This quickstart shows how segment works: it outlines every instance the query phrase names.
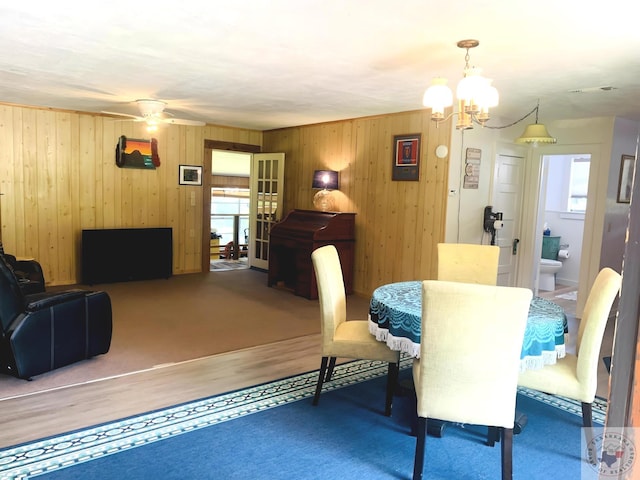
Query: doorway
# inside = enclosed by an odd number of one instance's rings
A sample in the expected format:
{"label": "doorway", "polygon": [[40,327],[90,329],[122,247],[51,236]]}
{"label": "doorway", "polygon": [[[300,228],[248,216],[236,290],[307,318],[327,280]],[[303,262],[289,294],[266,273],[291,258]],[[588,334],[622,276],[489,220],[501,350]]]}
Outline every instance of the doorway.
{"label": "doorway", "polygon": [[[203,209],[202,254],[201,271],[211,271],[211,251],[214,241],[211,223],[212,202],[211,187],[224,187],[242,189],[249,194],[248,225],[244,226],[239,222],[244,213],[234,214],[234,219],[239,224],[234,228],[233,255],[240,259],[246,255],[246,265],[250,268],[264,270],[268,269],[269,235],[271,226],[281,219],[284,183],[284,153],[260,153],[261,146],[218,141],[205,140],[203,178]],[[232,164],[240,158],[249,159],[250,173],[246,176],[246,166],[239,174],[233,175],[226,171],[217,171],[226,174],[221,176],[212,175],[214,150],[229,156]]]}
{"label": "doorway", "polygon": [[248,268],[248,241],[250,202],[250,179],[252,154],[243,152],[233,152],[213,149],[211,159],[211,182],[210,189],[211,195],[210,212],[210,271],[224,271]]}
{"label": "doorway", "polygon": [[[533,265],[534,263],[534,292],[550,295],[551,286],[567,299],[573,295],[573,300],[577,299],[577,292],[579,283],[585,218],[587,207],[588,191],[591,157],[591,153],[543,154],[535,233],[536,231]],[[562,263],[559,270],[554,273],[555,282],[541,281],[540,264],[543,257]]]}
{"label": "doorway", "polygon": [[[212,187],[250,189],[250,177],[242,170],[242,175],[233,175],[228,172],[220,178],[212,174],[214,151],[230,154],[239,154],[251,157],[252,153],[259,153],[261,149],[260,145],[245,144],[213,140],[205,140],[203,158],[203,178],[202,201],[203,206],[202,219],[202,242],[201,271],[206,272],[211,270],[211,254],[212,250],[218,242],[217,250],[221,247],[219,239],[213,239],[211,222]],[[239,240],[243,237],[239,234]]]}

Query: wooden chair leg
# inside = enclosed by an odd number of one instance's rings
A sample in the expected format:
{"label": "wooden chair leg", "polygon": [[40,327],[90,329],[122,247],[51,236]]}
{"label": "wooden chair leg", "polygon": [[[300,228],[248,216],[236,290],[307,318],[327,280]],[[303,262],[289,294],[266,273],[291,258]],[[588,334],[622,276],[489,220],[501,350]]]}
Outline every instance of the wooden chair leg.
{"label": "wooden chair leg", "polygon": [[496,440],[497,441],[499,441],[499,431],[498,427],[493,426],[489,426],[488,428],[488,432],[486,445],[494,448]]}
{"label": "wooden chair leg", "polygon": [[331,380],[332,376],[335,366],[337,358],[335,357],[330,357],[329,362],[329,366],[326,375],[324,382],[328,382]]}
{"label": "wooden chair leg", "polygon": [[422,480],[423,476],[424,461],[426,437],[427,419],[423,417],[418,417],[417,422],[417,436],[414,463],[413,480]]}
{"label": "wooden chair leg", "polygon": [[513,473],[512,455],[513,453],[513,429],[500,428],[501,434],[501,460],[502,480],[511,480]]}
{"label": "wooden chair leg", "polygon": [[585,435],[585,439],[586,445],[590,445],[592,441],[593,437],[593,433],[591,429],[593,425],[592,416],[592,404],[588,403],[582,402],[582,412],[583,424]]}
{"label": "wooden chair leg", "polygon": [[323,356],[321,361],[320,372],[319,370],[318,380],[314,397],[312,404],[315,406],[317,406],[322,388],[323,382],[327,368],[328,361],[328,357]]}
{"label": "wooden chair leg", "polygon": [[592,419],[592,405],[593,404],[589,403],[582,402],[582,408],[583,426],[586,428],[590,428],[593,426]]}
{"label": "wooden chair leg", "polygon": [[392,405],[393,397],[396,385],[398,381],[399,373],[399,363],[389,363],[388,366],[387,382],[386,391],[385,416],[391,416],[392,410]]}

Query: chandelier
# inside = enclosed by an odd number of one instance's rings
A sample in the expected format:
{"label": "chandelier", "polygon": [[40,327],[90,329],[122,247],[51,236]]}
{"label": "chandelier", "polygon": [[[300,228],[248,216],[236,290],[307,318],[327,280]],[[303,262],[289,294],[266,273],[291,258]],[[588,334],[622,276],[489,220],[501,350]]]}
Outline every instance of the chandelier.
{"label": "chandelier", "polygon": [[545,125],[538,123],[539,103],[529,112],[518,120],[507,125],[501,126],[489,126],[485,124],[489,119],[489,109],[498,105],[499,97],[497,89],[491,85],[492,80],[482,76],[479,68],[470,66],[469,50],[478,46],[480,41],[472,39],[457,41],[457,47],[466,49],[464,76],[457,85],[456,94],[458,105],[458,112],[454,112],[445,118],[444,109],[453,105],[453,93],[447,85],[447,80],[441,77],[434,78],[431,85],[426,91],[423,98],[424,106],[430,108],[432,112],[432,119],[438,123],[447,119],[454,114],[458,115],[456,128],[461,130],[472,129],[474,122],[484,127],[492,129],[501,129],[513,126],[535,113],[535,123],[528,125],[522,135],[515,140],[516,143],[529,144],[535,147],[540,143],[554,144],[557,140],[549,134]]}
{"label": "chandelier", "polygon": [[[493,81],[481,75],[481,69],[477,67],[471,67],[469,63],[470,58],[469,50],[478,46],[480,41],[472,39],[458,41],[457,46],[466,49],[464,76],[457,85],[456,94],[458,102],[458,121],[456,125],[456,129],[472,129],[474,121],[483,126],[489,118],[489,109],[498,105],[499,95],[497,89],[491,85]],[[432,109],[432,120],[438,122],[445,120],[444,109],[453,105],[453,95],[451,89],[446,85],[447,80],[441,77],[433,78],[432,84],[426,91],[423,98],[423,105]]]}

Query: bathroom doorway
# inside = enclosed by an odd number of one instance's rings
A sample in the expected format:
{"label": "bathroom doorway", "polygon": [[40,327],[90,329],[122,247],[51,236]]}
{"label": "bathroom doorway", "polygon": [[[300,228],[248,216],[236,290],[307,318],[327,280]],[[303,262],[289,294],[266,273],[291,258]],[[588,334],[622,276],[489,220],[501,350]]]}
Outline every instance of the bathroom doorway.
{"label": "bathroom doorway", "polygon": [[[563,154],[543,155],[537,219],[535,231],[540,233],[536,236],[535,261],[535,293],[539,295],[540,276],[540,264],[543,253],[543,238],[545,233],[554,240],[557,246],[558,255],[553,255],[562,265],[555,274],[555,284],[553,288],[560,295],[576,297],[578,288],[588,190],[591,154],[587,153],[571,153]],[[546,290],[540,290],[546,296],[555,294],[549,291],[548,282],[544,282]],[[550,257],[548,249],[544,256]]]}

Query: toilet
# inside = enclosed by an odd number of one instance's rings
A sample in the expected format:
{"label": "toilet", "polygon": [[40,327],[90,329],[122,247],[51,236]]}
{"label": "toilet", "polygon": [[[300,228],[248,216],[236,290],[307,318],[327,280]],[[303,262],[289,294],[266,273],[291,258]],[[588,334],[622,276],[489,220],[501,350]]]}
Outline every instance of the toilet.
{"label": "toilet", "polygon": [[538,290],[551,291],[555,290],[555,278],[556,274],[562,267],[562,262],[550,259],[542,258],[539,265],[539,277]]}
{"label": "toilet", "polygon": [[551,236],[545,235],[543,237],[541,258],[539,263],[538,290],[551,291],[555,290],[555,284],[556,274],[563,266],[562,261],[557,261],[560,243],[560,236]]}

